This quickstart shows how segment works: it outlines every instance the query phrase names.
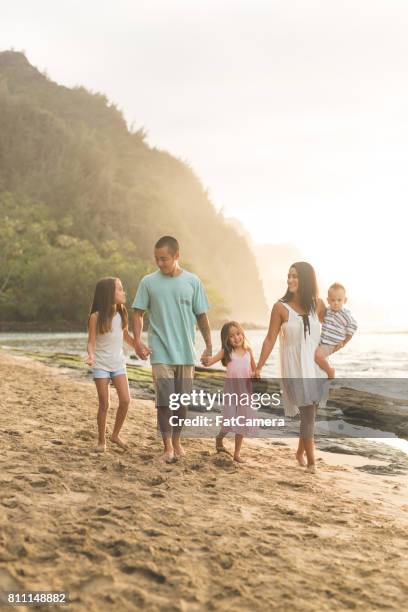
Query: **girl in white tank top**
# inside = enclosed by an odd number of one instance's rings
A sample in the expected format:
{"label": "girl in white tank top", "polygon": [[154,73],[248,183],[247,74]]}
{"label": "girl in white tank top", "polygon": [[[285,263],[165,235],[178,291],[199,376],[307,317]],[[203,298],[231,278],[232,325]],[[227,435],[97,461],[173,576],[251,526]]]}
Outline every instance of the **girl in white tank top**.
{"label": "girl in white tank top", "polygon": [[128,317],[125,305],[126,296],[119,278],[108,277],[102,279],[97,283],[88,323],[88,356],[85,362],[93,368],[93,377],[97,390],[99,402],[99,407],[97,416],[98,434],[98,440],[97,451],[102,452],[106,451],[106,430],[107,414],[109,406],[109,385],[111,380],[118,394],[119,403],[114,426],[110,441],[122,448],[128,447],[119,436],[120,431],[124,422],[130,401],[129,387],[126,372],[126,362],[123,347],[124,340],[134,349],[134,340],[128,332]]}

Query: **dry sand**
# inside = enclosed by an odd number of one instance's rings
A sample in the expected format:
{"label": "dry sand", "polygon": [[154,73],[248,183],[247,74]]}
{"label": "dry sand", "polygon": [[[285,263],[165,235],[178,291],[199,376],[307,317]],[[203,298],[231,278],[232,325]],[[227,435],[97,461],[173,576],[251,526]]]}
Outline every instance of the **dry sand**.
{"label": "dry sand", "polygon": [[[155,412],[151,402],[134,399],[122,434],[131,444],[128,453],[110,447],[104,456],[94,453],[96,397],[92,382],[77,380],[58,369],[2,353],[0,357],[0,449],[0,590],[64,590],[70,593],[69,610],[280,610],[406,610],[408,594],[408,500],[406,483],[402,478],[359,473],[350,463],[350,457],[319,453],[319,475],[308,475],[294,463],[292,447],[271,442],[245,442],[246,465],[236,465],[228,457],[214,454],[212,440],[186,440],[187,457],[176,464],[164,465],[155,429]],[[111,426],[117,399],[112,394]]]}

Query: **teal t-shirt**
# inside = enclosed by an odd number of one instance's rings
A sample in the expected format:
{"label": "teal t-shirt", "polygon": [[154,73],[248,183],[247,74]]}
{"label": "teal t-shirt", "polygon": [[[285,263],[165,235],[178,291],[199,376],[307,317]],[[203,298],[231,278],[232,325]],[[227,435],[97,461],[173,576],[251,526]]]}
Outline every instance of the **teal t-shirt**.
{"label": "teal t-shirt", "polygon": [[134,309],[147,310],[149,314],[148,344],[152,351],[150,358],[152,364],[162,363],[172,365],[195,365],[195,337],[196,315],[208,312],[209,306],[208,300],[203,286],[199,278],[195,274],[184,270],[176,277],[166,276],[158,269],[157,271],[142,278],[139,284],[132,307]]}

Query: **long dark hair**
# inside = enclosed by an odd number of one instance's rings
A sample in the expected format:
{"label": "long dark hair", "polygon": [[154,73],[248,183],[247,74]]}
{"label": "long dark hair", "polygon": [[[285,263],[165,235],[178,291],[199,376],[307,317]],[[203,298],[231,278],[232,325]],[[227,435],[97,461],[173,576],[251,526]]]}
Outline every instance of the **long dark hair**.
{"label": "long dark hair", "polygon": [[246,338],[244,329],[238,322],[234,321],[229,321],[222,326],[221,333],[221,343],[224,354],[220,362],[225,366],[231,361],[231,355],[233,348],[230,344],[229,339],[229,335],[231,327],[236,327],[243,336],[243,346],[244,350],[249,350],[249,344]]}
{"label": "long dark hair", "polygon": [[[313,267],[308,262],[296,262],[290,266],[290,269],[295,267],[298,277],[298,288],[297,293],[298,299],[297,301],[306,314],[309,314],[316,311],[318,300],[318,289],[315,271]],[[287,303],[293,301],[295,295],[288,289],[280,301]]]}
{"label": "long dark hair", "polygon": [[88,320],[89,325],[89,318],[94,312],[98,313],[97,326],[97,331],[102,334],[112,330],[112,321],[113,317],[116,313],[120,314],[122,322],[122,329],[126,328],[128,324],[128,314],[126,308],[123,304],[115,304],[115,298],[116,280],[119,280],[114,277],[107,277],[101,279],[97,282]]}

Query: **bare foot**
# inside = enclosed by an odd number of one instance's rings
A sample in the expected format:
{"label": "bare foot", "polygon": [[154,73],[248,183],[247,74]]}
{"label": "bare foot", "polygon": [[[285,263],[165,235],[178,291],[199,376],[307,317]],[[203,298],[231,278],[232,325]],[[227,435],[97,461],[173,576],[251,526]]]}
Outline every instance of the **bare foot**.
{"label": "bare foot", "polygon": [[225,453],[231,456],[233,455],[231,453],[223,444],[221,440],[220,444],[217,440],[215,448],[217,453]]}
{"label": "bare foot", "polygon": [[233,459],[238,463],[245,463],[245,460],[243,459],[238,455],[234,455]]}
{"label": "bare foot", "polygon": [[297,461],[300,466],[305,467],[307,466],[307,464],[304,458],[304,452],[301,453],[297,452],[296,453],[296,457]]}
{"label": "bare foot", "polygon": [[315,464],[310,464],[312,465],[307,466],[305,470],[306,473],[315,474],[317,473],[317,470]]}
{"label": "bare foot", "polygon": [[112,436],[109,440],[113,443],[117,445],[121,448],[125,450],[126,450],[129,448],[127,444],[118,437],[113,438]]}
{"label": "bare foot", "polygon": [[176,460],[173,450],[164,452],[164,459],[166,463],[174,463]]}
{"label": "bare foot", "polygon": [[104,453],[106,450],[106,443],[104,442],[98,442],[98,444],[95,450],[100,453]]}
{"label": "bare foot", "polygon": [[180,442],[179,439],[175,439],[177,440],[172,440],[172,443],[174,454],[177,457],[184,457],[186,454],[184,448],[182,447]]}
{"label": "bare foot", "polygon": [[335,369],[333,368],[328,368],[327,372],[328,376],[328,379],[334,379],[335,377]]}

